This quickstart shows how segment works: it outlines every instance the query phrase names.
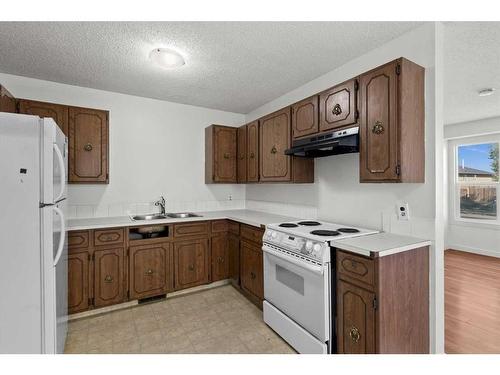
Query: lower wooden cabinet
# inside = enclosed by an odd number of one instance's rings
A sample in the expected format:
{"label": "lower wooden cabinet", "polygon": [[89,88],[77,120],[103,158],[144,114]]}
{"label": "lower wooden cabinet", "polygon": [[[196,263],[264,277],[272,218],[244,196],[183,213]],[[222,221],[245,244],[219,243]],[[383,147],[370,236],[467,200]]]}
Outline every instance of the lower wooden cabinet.
{"label": "lower wooden cabinet", "polygon": [[87,310],[89,307],[89,269],[90,257],[89,253],[85,251],[86,252],[72,253],[70,252],[68,256],[68,312],[71,314]]}
{"label": "lower wooden cabinet", "polygon": [[129,255],[129,276],[130,282],[129,289],[130,299],[140,299],[164,294],[173,289],[173,254],[170,243],[164,242],[144,245],[130,246]]}
{"label": "lower wooden cabinet", "polygon": [[175,281],[175,289],[178,290],[196,286],[208,283],[209,279],[209,256],[208,239],[194,239],[175,242],[174,245]]}
{"label": "lower wooden cabinet", "polygon": [[228,247],[229,269],[229,277],[233,286],[238,287],[240,286],[240,243],[239,236],[233,233],[229,233],[227,243],[228,241]]}
{"label": "lower wooden cabinet", "polygon": [[125,297],[124,288],[124,248],[112,248],[110,249],[100,249],[94,251],[94,297],[93,299],[94,307],[102,307],[123,302]]}
{"label": "lower wooden cabinet", "polygon": [[262,250],[260,246],[244,240],[240,241],[241,271],[241,288],[261,300],[264,298],[263,288],[263,261]]}
{"label": "lower wooden cabinet", "polygon": [[211,281],[213,282],[226,279],[229,277],[229,253],[228,238],[226,234],[215,236],[211,238]]}

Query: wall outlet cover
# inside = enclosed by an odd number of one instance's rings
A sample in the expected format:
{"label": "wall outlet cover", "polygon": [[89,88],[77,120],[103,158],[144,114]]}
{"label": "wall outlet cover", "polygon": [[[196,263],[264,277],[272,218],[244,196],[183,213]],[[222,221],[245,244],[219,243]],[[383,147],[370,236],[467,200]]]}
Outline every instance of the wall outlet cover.
{"label": "wall outlet cover", "polygon": [[409,206],[408,203],[397,204],[397,210],[398,220],[403,220],[408,221],[410,218]]}

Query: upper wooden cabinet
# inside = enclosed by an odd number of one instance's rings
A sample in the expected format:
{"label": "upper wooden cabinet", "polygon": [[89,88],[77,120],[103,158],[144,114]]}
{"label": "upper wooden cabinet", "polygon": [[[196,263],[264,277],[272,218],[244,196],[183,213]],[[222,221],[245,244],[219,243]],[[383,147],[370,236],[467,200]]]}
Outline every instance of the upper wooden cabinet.
{"label": "upper wooden cabinet", "polygon": [[237,183],[243,183],[247,182],[247,125],[242,125],[244,126],[239,127],[237,131]]}
{"label": "upper wooden cabinet", "polygon": [[237,133],[238,129],[233,127],[217,125],[211,125],[205,129],[205,183],[237,183]]}
{"label": "upper wooden cabinet", "polygon": [[424,110],[424,68],[408,60],[401,58],[377,68],[362,75],[359,80],[360,110],[360,182],[425,182]]}
{"label": "upper wooden cabinet", "polygon": [[25,114],[36,115],[40,117],[49,117],[53,119],[61,129],[66,136],[70,135],[69,134],[68,129],[68,107],[63,105],[29,100],[23,99],[18,99],[18,107],[19,113]]}
{"label": "upper wooden cabinet", "polygon": [[0,85],[0,112],[6,112],[15,113],[16,111],[16,100],[14,97],[4,86]]}
{"label": "upper wooden cabinet", "polygon": [[247,124],[247,150],[247,182],[259,182],[259,124],[257,120]]}
{"label": "upper wooden cabinet", "polygon": [[335,86],[321,93],[319,97],[319,109],[320,112],[319,131],[325,131],[355,124],[357,120],[357,94],[358,84],[356,79],[351,80]]}
{"label": "upper wooden cabinet", "polygon": [[109,183],[108,167],[109,163],[108,144],[108,112],[106,111],[85,108],[69,107],[69,182],[74,183]]}
{"label": "upper wooden cabinet", "polygon": [[284,154],[284,151],[290,147],[291,141],[290,132],[291,128],[290,113],[290,106],[265,117],[260,120],[260,177],[260,181],[291,181],[291,157]]}
{"label": "upper wooden cabinet", "polygon": [[293,105],[292,106],[292,135],[294,139],[317,133],[319,131],[318,118],[318,97],[317,95],[301,101]]}

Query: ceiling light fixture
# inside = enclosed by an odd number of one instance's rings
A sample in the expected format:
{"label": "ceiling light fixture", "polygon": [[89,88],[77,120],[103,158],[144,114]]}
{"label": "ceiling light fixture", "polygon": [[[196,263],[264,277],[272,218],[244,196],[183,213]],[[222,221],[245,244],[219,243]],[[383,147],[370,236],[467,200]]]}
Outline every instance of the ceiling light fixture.
{"label": "ceiling light fixture", "polygon": [[152,61],[156,64],[165,69],[173,69],[178,68],[185,65],[185,61],[181,54],[173,50],[166,48],[156,48],[151,51],[149,56]]}
{"label": "ceiling light fixture", "polygon": [[490,95],[494,94],[495,90],[494,88],[485,88],[487,89],[483,89],[478,92],[478,95],[482,97],[486,96],[490,96]]}

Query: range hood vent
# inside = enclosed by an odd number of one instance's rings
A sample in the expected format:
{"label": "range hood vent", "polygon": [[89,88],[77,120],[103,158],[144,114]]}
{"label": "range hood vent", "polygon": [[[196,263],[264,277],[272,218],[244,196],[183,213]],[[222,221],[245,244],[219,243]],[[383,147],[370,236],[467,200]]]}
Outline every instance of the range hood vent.
{"label": "range hood vent", "polygon": [[351,127],[353,128],[323,133],[305,138],[294,140],[292,144],[292,148],[286,150],[284,154],[289,155],[312,158],[349,153],[355,153],[359,152],[359,127]]}

